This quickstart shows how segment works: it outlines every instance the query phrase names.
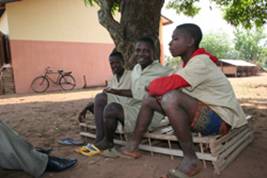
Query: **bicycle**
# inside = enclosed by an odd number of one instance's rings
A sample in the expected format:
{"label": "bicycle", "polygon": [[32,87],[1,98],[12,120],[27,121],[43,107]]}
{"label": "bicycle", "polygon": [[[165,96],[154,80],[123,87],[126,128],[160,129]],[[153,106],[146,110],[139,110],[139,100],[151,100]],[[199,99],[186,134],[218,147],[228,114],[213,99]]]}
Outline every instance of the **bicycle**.
{"label": "bicycle", "polygon": [[[76,86],[76,82],[74,77],[70,74],[73,72],[64,72],[63,70],[59,70],[55,71],[51,70],[48,66],[45,70],[44,74],[33,79],[32,83],[31,84],[31,88],[34,92],[39,93],[45,92],[49,87],[51,82],[57,85],[61,85],[59,86],[64,90],[71,90]],[[54,78],[52,78],[48,76],[52,74],[57,74],[56,80],[52,79]]]}

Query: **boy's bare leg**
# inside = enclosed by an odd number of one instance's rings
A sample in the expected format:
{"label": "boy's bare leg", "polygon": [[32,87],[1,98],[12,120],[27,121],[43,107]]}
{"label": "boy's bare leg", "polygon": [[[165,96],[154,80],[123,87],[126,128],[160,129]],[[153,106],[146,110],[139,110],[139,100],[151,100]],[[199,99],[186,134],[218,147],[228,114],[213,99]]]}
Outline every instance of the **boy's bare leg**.
{"label": "boy's bare leg", "polygon": [[104,109],[107,104],[107,95],[104,93],[100,93],[95,96],[94,110],[95,121],[96,129],[96,143],[100,141],[104,138],[104,124],[103,113]]}
{"label": "boy's bare leg", "polygon": [[114,134],[117,128],[118,122],[121,122],[123,125],[124,116],[123,109],[121,105],[117,103],[111,103],[105,107],[104,114],[104,138],[100,141],[96,143],[96,145],[99,149],[103,150],[111,148],[114,146],[113,137],[114,139]]}
{"label": "boy's bare leg", "polygon": [[163,96],[161,103],[164,110],[169,119],[170,123],[174,129],[179,142],[184,154],[184,157],[178,169],[187,175],[192,176],[196,174],[200,171],[202,167],[201,163],[197,157],[194,149],[194,145],[192,139],[192,135],[190,127],[193,118],[198,108],[198,101],[180,91],[172,91]]}
{"label": "boy's bare leg", "polygon": [[133,137],[132,137],[124,148],[122,148],[122,151],[132,152],[137,150],[138,146],[140,143],[143,136],[147,130],[150,123],[152,119],[155,110],[161,113],[163,112],[158,102],[157,102],[155,97],[147,96],[143,99],[142,105],[139,112],[137,119],[135,128],[133,133]]}

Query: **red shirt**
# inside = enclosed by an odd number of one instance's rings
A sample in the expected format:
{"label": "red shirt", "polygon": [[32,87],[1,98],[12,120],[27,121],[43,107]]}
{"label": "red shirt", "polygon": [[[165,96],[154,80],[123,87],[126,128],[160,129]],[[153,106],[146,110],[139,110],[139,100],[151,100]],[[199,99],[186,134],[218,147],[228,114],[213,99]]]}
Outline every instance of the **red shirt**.
{"label": "red shirt", "polygon": [[[184,78],[179,75],[175,74],[173,74],[171,75],[158,78],[157,78],[151,81],[148,87],[148,94],[151,96],[161,96],[170,91],[173,90],[190,86],[190,85]],[[218,61],[218,59],[214,56],[212,55],[203,48],[199,48],[193,53],[190,59],[191,59],[195,56],[204,54],[209,56],[210,59],[215,63],[219,62]],[[183,68],[185,67],[187,63],[183,63]]]}

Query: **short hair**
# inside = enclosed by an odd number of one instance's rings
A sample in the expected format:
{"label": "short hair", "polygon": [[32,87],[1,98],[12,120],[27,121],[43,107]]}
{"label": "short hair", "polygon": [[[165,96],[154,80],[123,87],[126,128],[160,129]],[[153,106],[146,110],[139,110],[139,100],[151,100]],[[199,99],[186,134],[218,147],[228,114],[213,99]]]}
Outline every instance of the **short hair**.
{"label": "short hair", "polygon": [[191,23],[186,23],[184,24],[178,25],[175,30],[181,30],[181,31],[186,33],[192,37],[195,41],[195,46],[198,47],[202,39],[202,32],[199,26],[195,24]]}
{"label": "short hair", "polygon": [[113,50],[109,56],[110,57],[118,57],[121,61],[125,62],[124,61],[123,55],[119,52],[115,50]]}
{"label": "short hair", "polygon": [[155,44],[152,38],[147,36],[145,36],[140,38],[135,42],[143,42],[149,45],[154,52],[155,48]]}

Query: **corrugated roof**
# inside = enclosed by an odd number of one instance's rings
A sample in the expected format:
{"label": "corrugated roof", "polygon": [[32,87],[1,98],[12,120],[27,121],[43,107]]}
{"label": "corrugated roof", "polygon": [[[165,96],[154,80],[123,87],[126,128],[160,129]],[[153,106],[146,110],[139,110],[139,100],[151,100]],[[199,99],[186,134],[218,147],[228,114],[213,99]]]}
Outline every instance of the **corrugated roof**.
{"label": "corrugated roof", "polygon": [[256,67],[256,65],[243,60],[239,60],[227,59],[220,59],[220,61],[230,64],[236,66],[243,66],[252,67]]}

